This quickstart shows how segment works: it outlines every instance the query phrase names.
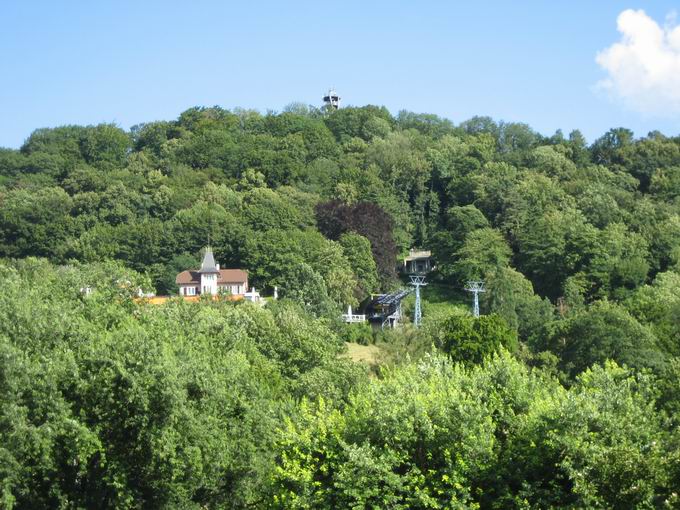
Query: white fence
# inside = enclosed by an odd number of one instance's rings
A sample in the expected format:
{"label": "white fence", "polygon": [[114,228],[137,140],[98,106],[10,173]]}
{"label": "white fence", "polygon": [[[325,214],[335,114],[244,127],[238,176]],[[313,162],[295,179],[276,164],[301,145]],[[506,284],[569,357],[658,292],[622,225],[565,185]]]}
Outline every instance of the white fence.
{"label": "white fence", "polygon": [[342,317],[344,322],[349,323],[361,323],[366,322],[366,315],[364,314],[343,314]]}

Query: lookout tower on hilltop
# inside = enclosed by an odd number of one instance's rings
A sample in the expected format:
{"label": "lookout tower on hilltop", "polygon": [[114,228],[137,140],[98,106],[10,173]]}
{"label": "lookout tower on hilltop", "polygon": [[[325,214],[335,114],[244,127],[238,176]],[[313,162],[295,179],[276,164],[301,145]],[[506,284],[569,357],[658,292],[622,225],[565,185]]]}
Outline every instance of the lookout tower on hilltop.
{"label": "lookout tower on hilltop", "polygon": [[327,109],[332,110],[336,110],[339,108],[341,99],[337,93],[334,89],[329,89],[328,93],[323,98],[324,104]]}

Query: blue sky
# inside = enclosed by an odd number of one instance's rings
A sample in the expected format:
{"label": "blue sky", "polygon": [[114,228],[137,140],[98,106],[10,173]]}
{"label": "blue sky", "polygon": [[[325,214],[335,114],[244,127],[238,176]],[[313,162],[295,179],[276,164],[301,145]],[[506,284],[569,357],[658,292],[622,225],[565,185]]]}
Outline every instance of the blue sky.
{"label": "blue sky", "polygon": [[[552,134],[558,127],[567,132],[578,127],[591,142],[611,127],[628,126],[641,136],[655,128],[669,135],[680,135],[680,100],[663,76],[674,76],[676,46],[655,75],[657,81],[640,89],[634,77],[647,56],[633,49],[598,65],[596,55],[621,39],[616,18],[627,9],[642,9],[661,26],[678,3],[657,1],[634,4],[615,1],[525,2],[325,2],[115,1],[5,1],[0,10],[0,60],[3,71],[0,88],[0,146],[19,147],[34,129],[69,124],[115,123],[126,129],[140,122],[173,119],[185,109],[197,105],[280,110],[294,100],[316,105],[329,86],[335,86],[346,105],[385,104],[394,114],[401,109],[438,114],[458,123],[474,115],[488,115],[498,120],[526,122],[541,133]],[[595,86],[615,73],[613,88]]]}

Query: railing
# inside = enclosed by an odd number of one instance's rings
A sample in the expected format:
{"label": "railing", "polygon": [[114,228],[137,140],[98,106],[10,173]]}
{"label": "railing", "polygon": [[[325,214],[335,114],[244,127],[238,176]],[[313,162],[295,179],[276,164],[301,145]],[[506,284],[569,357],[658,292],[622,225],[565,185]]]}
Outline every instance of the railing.
{"label": "railing", "polygon": [[343,314],[342,317],[345,323],[359,323],[366,322],[366,315],[364,314]]}

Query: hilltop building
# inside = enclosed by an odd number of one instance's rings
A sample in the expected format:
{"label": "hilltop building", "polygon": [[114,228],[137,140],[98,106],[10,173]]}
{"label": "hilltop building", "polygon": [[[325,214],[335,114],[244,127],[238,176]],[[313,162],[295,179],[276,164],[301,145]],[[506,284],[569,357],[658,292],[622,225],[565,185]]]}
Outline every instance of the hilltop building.
{"label": "hilltop building", "polygon": [[335,110],[339,109],[340,105],[340,98],[337,93],[334,89],[330,89],[327,94],[323,97],[324,105],[327,110]]}

